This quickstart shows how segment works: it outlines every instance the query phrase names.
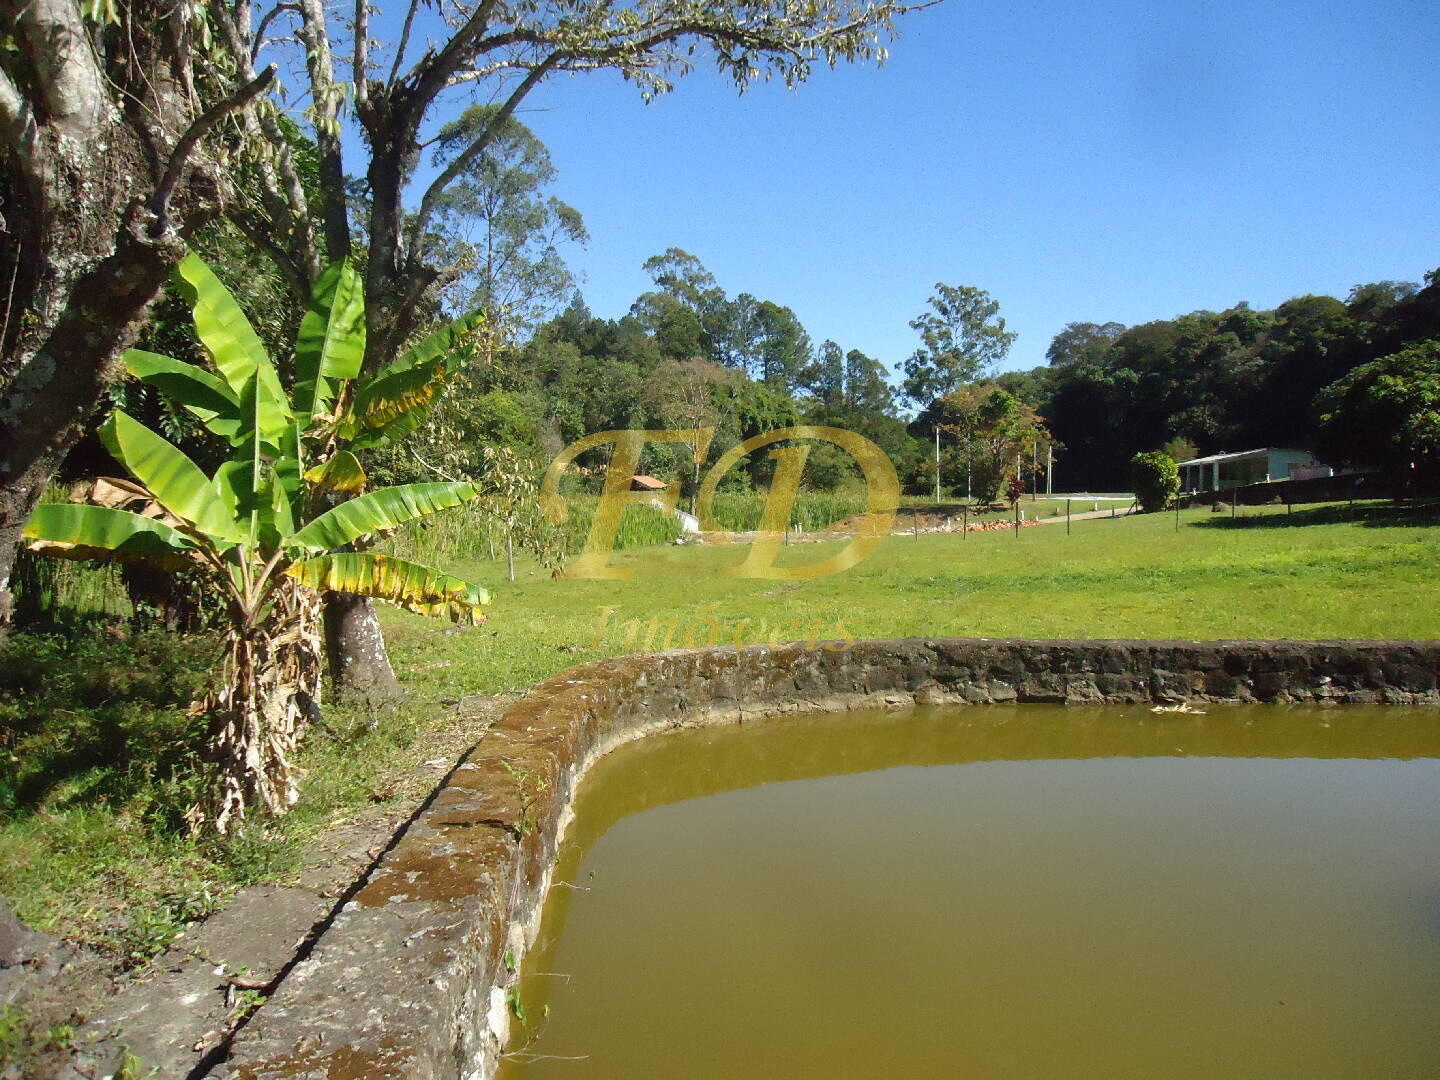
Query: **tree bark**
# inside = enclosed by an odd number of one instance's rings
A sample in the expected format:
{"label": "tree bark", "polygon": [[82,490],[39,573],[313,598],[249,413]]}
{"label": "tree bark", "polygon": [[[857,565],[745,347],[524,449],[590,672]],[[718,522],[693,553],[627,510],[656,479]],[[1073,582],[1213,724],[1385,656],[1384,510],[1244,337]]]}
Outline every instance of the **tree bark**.
{"label": "tree bark", "polygon": [[170,8],[142,1],[123,6],[124,26],[107,29],[88,23],[71,0],[0,0],[0,18],[14,30],[15,49],[0,67],[0,308],[0,634],[7,627],[13,606],[9,580],[26,521],[74,443],[84,434],[108,381],[118,376],[119,356],[136,338],[171,268],[186,252],[183,236],[207,219],[221,200],[216,173],[187,160],[202,131],[203,103],[193,88],[188,30],[172,22]]}
{"label": "tree bark", "polygon": [[338,695],[357,694],[372,700],[392,700],[404,693],[390,663],[382,632],[371,601],[366,597],[331,592],[324,595],[324,627],[330,671]]}

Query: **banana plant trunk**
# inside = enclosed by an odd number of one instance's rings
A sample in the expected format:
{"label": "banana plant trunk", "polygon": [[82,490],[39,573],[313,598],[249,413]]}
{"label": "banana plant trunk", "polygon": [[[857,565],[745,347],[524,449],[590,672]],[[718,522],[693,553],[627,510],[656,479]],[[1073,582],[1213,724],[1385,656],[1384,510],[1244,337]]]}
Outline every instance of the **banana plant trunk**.
{"label": "banana plant trunk", "polygon": [[309,723],[318,714],[323,673],[320,646],[320,601],[316,593],[288,582],[277,589],[273,613],[259,625],[230,632],[221,678],[204,703],[212,724],[211,750],[218,773],[208,817],[221,834],[245,816],[247,808],[262,808],[275,816],[285,813],[298,799],[298,781],[303,774],[294,763],[294,755]]}

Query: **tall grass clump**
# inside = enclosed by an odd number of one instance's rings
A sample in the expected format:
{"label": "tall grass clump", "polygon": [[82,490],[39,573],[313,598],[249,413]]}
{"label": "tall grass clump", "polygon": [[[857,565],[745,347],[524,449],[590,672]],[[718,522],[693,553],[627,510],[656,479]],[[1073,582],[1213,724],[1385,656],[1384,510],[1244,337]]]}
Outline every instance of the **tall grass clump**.
{"label": "tall grass clump", "polygon": [[[557,527],[545,520],[536,504],[513,511],[508,520],[477,501],[404,525],[377,548],[388,554],[417,561],[437,561],[446,557],[479,561],[505,560],[507,535],[517,548],[540,554],[543,561],[568,558],[582,551],[591,532],[599,502],[598,496],[578,494],[566,497],[567,520]],[[627,505],[622,515],[614,547],[620,550],[671,543],[683,533],[678,519],[648,505]]]}
{"label": "tall grass clump", "polygon": [[[846,519],[865,512],[867,508],[867,494],[864,486],[844,486],[831,491],[801,491],[797,494],[791,510],[789,525],[809,531],[823,530]],[[767,491],[720,491],[714,496],[713,509],[715,520],[723,529],[748,532],[757,528],[769,496]]]}

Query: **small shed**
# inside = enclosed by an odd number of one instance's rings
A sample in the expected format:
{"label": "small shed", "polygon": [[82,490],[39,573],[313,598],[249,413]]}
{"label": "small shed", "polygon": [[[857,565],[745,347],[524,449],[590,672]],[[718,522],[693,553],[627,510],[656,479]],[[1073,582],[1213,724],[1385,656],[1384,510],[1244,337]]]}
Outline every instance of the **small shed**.
{"label": "small shed", "polygon": [[651,476],[638,474],[631,477],[630,491],[648,491],[653,492],[665,490],[669,485]]}
{"label": "small shed", "polygon": [[1296,478],[1296,474],[1315,475],[1314,470],[1321,467],[1310,451],[1276,448],[1262,448],[1248,451],[1221,453],[1177,463],[1180,474],[1182,491],[1191,492],[1222,491],[1254,484]]}

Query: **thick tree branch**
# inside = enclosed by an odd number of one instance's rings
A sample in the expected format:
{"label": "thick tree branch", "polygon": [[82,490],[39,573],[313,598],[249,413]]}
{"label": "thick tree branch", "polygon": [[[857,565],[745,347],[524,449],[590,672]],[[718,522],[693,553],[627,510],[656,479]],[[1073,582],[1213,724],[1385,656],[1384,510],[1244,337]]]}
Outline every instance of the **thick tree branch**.
{"label": "thick tree branch", "polygon": [[465,23],[437,54],[427,53],[407,75],[404,81],[415,88],[415,100],[421,113],[447,85],[454,74],[473,59],[475,43],[480,40],[497,5],[497,0],[482,0]]}
{"label": "thick tree branch", "polygon": [[164,235],[168,227],[167,218],[169,204],[188,158],[200,141],[214,126],[231,113],[243,107],[266,88],[275,78],[276,68],[271,64],[258,76],[241,86],[232,94],[205,112],[192,123],[172,151],[166,170],[152,198],[150,206],[154,221],[151,227],[152,235],[158,237]]}
{"label": "thick tree branch", "polygon": [[20,33],[24,50],[40,91],[48,121],[87,129],[106,106],[103,75],[86,32],[78,5],[68,0],[28,0],[24,4],[7,0],[0,10]]}
{"label": "thick tree branch", "polygon": [[33,190],[38,189],[40,179],[37,171],[38,143],[38,131],[33,112],[4,70],[0,68],[0,138],[15,167],[24,177],[27,185]]}
{"label": "thick tree branch", "polygon": [[369,21],[369,0],[355,0],[355,11],[353,31],[354,46],[352,60],[352,77],[357,108],[363,109],[368,102],[368,83],[369,49],[368,31]]}

